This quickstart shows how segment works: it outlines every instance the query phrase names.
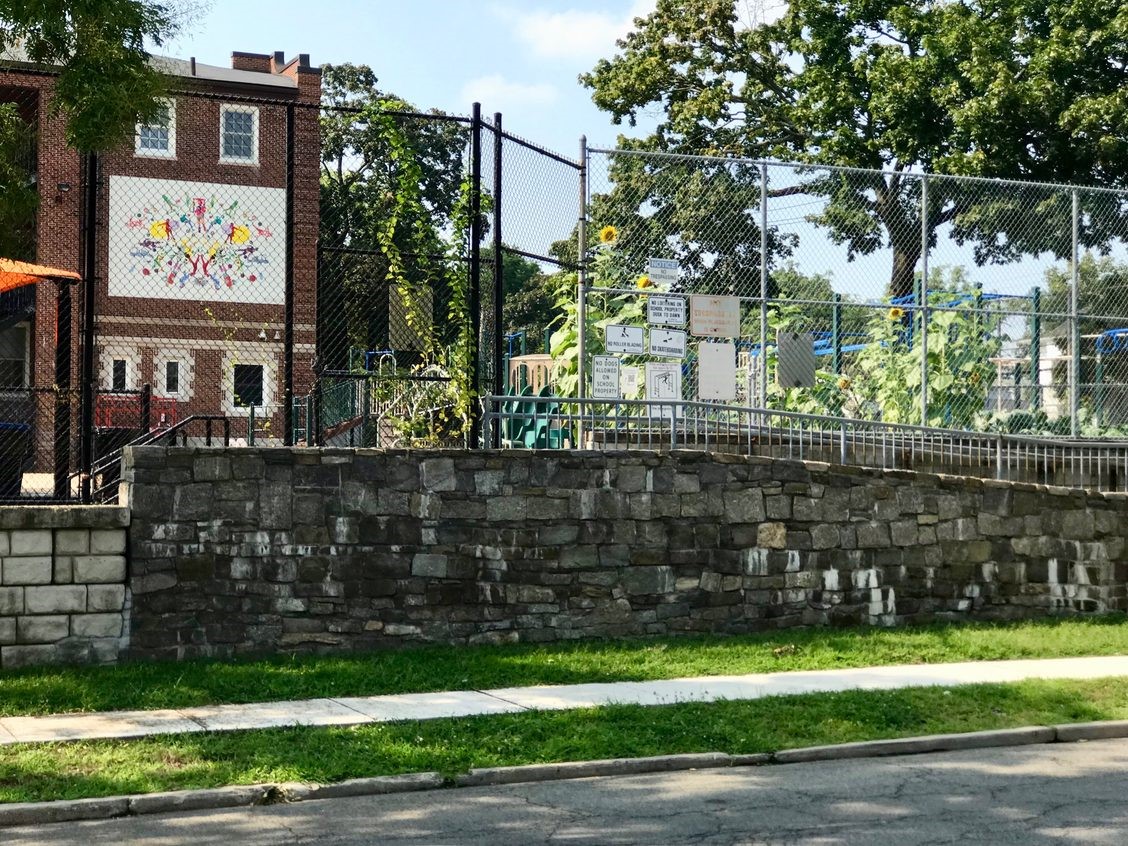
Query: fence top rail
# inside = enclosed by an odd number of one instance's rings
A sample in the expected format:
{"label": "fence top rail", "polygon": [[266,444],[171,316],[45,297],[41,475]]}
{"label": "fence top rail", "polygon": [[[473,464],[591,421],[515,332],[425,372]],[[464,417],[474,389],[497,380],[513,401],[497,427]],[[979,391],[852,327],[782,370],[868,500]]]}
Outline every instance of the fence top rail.
{"label": "fence top rail", "polygon": [[902,171],[870,169],[852,166],[795,162],[734,156],[712,156],[700,154],[676,153],[657,151],[589,147],[587,152],[608,155],[634,156],[647,158],[746,165],[769,168],[783,168],[797,172],[822,170],[831,172],[886,176],[917,180],[967,182],[996,186],[1045,189],[1057,191],[1066,190],[1108,194],[1128,198],[1128,189],[1109,188],[1105,187],[976,176],[953,175],[906,170]]}
{"label": "fence top rail", "polygon": [[[672,406],[715,414],[724,413],[753,418],[781,418],[799,424],[809,423],[816,424],[818,429],[866,429],[907,436],[1011,444],[1049,448],[1123,450],[1128,452],[1128,439],[1089,439],[1024,435],[966,430],[956,430],[837,417],[689,400],[609,399],[516,395],[489,395],[481,397],[489,416],[519,416],[522,411],[502,412],[502,404],[513,403],[556,406],[562,408],[569,406],[631,406],[666,409]],[[564,417],[582,416],[582,411],[577,414],[560,413]],[[654,419],[668,419],[669,415],[657,414]],[[497,410],[490,411],[490,404],[496,405]]]}

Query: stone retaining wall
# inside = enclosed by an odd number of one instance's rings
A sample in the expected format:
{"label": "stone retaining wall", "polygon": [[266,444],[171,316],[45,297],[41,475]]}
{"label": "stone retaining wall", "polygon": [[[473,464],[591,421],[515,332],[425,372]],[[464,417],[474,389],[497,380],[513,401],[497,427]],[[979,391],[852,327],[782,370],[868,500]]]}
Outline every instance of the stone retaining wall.
{"label": "stone retaining wall", "polygon": [[154,657],[391,647],[410,642],[482,643],[698,632],[738,632],[799,625],[892,624],[940,619],[989,619],[1126,609],[1126,498],[1057,488],[704,453],[522,452],[430,452],[281,449],[197,449],[145,447],[128,451],[123,475],[131,509],[131,656]]}
{"label": "stone retaining wall", "polygon": [[116,661],[128,638],[128,613],[125,558],[129,512],[123,507],[47,506],[0,506],[0,669],[47,663],[96,663]]}

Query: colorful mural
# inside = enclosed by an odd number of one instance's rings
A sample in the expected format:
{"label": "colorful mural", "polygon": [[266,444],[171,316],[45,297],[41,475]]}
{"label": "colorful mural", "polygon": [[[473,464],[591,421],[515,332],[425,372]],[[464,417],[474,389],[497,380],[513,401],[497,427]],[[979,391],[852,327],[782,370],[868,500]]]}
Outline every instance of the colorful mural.
{"label": "colorful mural", "polygon": [[109,295],[249,303],[284,303],[285,276],[285,191],[278,189],[114,176],[110,178]]}

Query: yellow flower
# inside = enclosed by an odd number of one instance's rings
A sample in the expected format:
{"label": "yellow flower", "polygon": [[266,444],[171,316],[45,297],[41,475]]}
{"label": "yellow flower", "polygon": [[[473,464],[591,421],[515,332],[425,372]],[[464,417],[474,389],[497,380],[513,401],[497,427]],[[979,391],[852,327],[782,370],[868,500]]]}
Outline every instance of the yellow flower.
{"label": "yellow flower", "polygon": [[654,287],[654,284],[650,278],[646,275],[641,275],[636,282],[636,288],[642,289]]}
{"label": "yellow flower", "polygon": [[617,239],[617,231],[615,227],[610,225],[606,225],[600,230],[599,237],[601,243],[606,244],[614,243]]}
{"label": "yellow flower", "polygon": [[973,371],[970,375],[970,380],[972,384],[977,385],[979,384],[982,378],[981,374],[977,371]]}
{"label": "yellow flower", "polygon": [[852,384],[851,380],[847,377],[843,376],[838,379],[837,384],[838,388],[842,390],[846,390],[850,388]]}
{"label": "yellow flower", "polygon": [[888,310],[888,320],[899,320],[903,318],[905,313],[903,309],[899,307],[893,307]]}

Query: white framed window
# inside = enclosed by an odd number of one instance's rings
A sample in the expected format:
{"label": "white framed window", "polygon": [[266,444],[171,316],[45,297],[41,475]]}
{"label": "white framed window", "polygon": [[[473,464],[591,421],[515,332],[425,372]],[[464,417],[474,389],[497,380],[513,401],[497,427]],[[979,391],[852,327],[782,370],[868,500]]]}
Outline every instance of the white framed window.
{"label": "white framed window", "polygon": [[257,165],[259,160],[259,111],[257,107],[250,106],[223,104],[220,110],[220,163],[235,164]]}
{"label": "white framed window", "polygon": [[188,401],[193,397],[194,367],[194,358],[191,352],[185,349],[161,348],[154,353],[151,383],[156,396],[182,401]]}
{"label": "white framed window", "polygon": [[103,391],[123,391],[134,390],[139,387],[140,365],[140,350],[125,348],[119,345],[105,348],[100,353],[101,375],[100,384]]}
{"label": "white framed window", "polygon": [[253,406],[257,418],[275,414],[278,374],[278,362],[272,351],[247,349],[238,353],[233,352],[224,354],[222,365],[222,412],[230,417],[246,417]]}
{"label": "white framed window", "polygon": [[29,382],[29,324],[21,323],[0,332],[0,390],[26,388]]}
{"label": "white framed window", "polygon": [[162,111],[148,123],[140,123],[136,124],[135,147],[135,155],[143,157],[176,158],[176,113],[175,100],[167,99],[162,101]]}

